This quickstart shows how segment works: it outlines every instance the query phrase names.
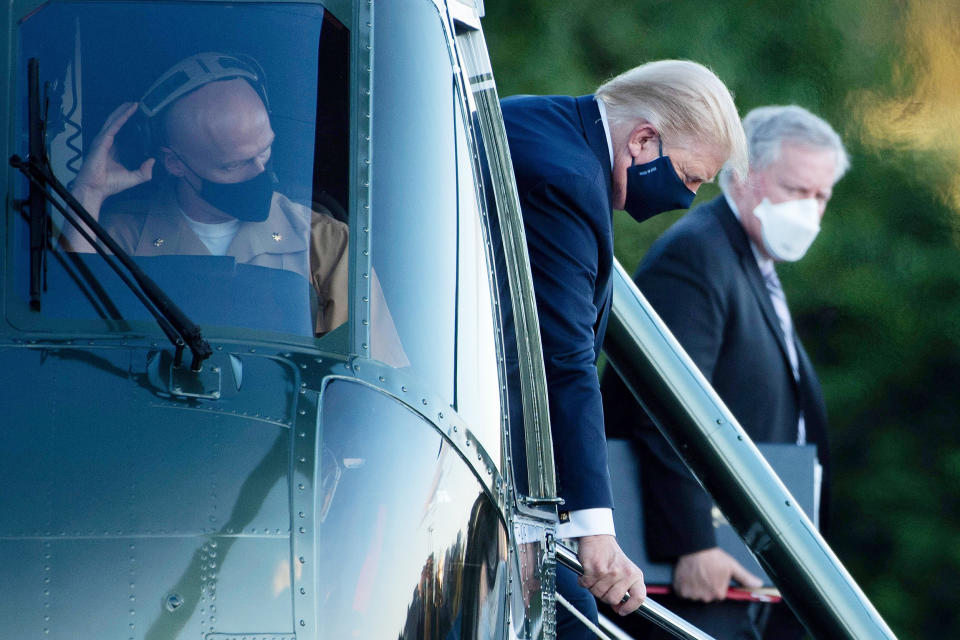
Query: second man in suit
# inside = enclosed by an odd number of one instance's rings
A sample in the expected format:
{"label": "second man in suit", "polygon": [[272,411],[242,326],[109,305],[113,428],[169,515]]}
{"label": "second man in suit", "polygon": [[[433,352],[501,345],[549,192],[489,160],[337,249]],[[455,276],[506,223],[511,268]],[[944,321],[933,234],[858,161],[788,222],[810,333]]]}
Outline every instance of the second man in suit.
{"label": "second man in suit", "polygon": [[[834,186],[850,165],[842,141],[828,123],[796,105],[755,108],[744,119],[750,165],[745,181],[721,174],[722,195],[690,212],[655,242],[641,263],[634,278],[638,286],[749,435],[756,442],[815,444],[826,473],[827,463],[826,413],[819,382],[795,330],[774,263],[800,260],[815,238]],[[759,638],[763,624],[744,603],[702,604],[725,599],[730,580],[748,587],[760,586],[759,580],[716,544],[711,515],[712,501],[650,422],[636,419],[643,412],[613,372],[604,378],[603,391],[608,437],[633,437],[640,441],[647,549],[651,559],[674,561],[673,590],[680,598],[668,605],[717,638]],[[821,501],[823,514],[827,503],[825,494]]]}

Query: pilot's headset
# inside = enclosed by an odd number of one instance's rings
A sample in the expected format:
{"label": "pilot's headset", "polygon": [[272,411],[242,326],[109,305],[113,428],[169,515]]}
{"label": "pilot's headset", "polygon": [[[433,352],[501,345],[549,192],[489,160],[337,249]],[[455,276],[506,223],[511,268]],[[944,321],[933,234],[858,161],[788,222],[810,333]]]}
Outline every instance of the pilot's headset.
{"label": "pilot's headset", "polygon": [[139,107],[134,119],[121,129],[117,136],[116,144],[120,162],[131,169],[136,169],[148,157],[155,156],[163,142],[162,120],[160,116],[167,107],[180,98],[208,83],[243,77],[257,92],[269,114],[270,110],[264,71],[257,61],[248,56],[213,52],[202,52],[182,60],[162,74],[147,90],[139,102]]}

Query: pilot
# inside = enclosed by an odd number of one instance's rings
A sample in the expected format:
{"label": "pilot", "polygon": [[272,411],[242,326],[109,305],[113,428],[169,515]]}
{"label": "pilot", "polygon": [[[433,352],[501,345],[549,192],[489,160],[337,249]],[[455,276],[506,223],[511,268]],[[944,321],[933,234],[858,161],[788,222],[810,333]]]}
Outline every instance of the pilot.
{"label": "pilot", "polygon": [[[347,320],[348,264],[348,228],[321,207],[314,211],[276,192],[269,161],[275,136],[265,102],[260,69],[236,57],[210,52],[188,57],[163,74],[138,103],[124,103],[111,113],[92,144],[70,191],[128,253],[138,256],[175,255],[179,254],[232,256],[239,263],[295,271],[310,281],[320,300],[314,331],[322,336]],[[149,130],[155,133],[154,156],[132,171],[118,161],[114,137],[139,109],[148,118]],[[157,195],[148,199],[129,199],[114,206],[105,202],[110,197],[152,180],[157,160],[172,179],[159,181]],[[92,253],[93,247],[72,227],[66,229],[62,241],[67,250]]]}

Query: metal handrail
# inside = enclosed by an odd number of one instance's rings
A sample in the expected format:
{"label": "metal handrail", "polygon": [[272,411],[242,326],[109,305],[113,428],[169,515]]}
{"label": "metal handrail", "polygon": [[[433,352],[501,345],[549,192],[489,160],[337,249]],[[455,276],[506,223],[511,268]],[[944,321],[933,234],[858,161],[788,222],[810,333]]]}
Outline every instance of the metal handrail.
{"label": "metal handrail", "polygon": [[[686,640],[714,640],[714,638],[661,605],[649,598],[645,598],[640,607],[635,612],[679,638]],[[579,575],[583,575],[584,570],[576,553],[562,544],[558,543],[555,546],[555,554],[558,562],[562,564]],[[603,617],[599,620],[601,628],[610,622]]]}
{"label": "metal handrail", "polygon": [[754,445],[750,438],[620,265],[615,261],[613,281],[613,302],[604,348],[609,361],[679,455],[709,493],[774,582],[796,615],[814,637],[842,640],[895,639],[894,635]]}

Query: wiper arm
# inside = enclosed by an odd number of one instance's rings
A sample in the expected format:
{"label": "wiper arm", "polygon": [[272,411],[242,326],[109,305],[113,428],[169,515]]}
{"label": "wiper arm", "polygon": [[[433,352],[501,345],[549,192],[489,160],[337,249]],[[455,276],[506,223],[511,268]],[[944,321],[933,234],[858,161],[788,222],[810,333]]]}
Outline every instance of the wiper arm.
{"label": "wiper arm", "polygon": [[[146,275],[143,271],[57,178],[51,170],[44,146],[44,119],[41,113],[38,62],[33,58],[28,61],[28,85],[29,159],[25,161],[16,154],[10,157],[10,164],[24,174],[31,182],[29,196],[31,241],[30,302],[32,307],[38,309],[40,305],[40,277],[46,228],[42,200],[48,200],[104,259],[156,319],[161,329],[175,347],[174,366],[181,367],[184,345],[192,352],[191,371],[201,371],[203,361],[212,356],[212,350],[199,329],[156,283]],[[48,186],[65,202],[66,207],[48,192]],[[109,252],[91,237],[91,233],[105,245]]]}
{"label": "wiper arm", "polygon": [[[43,205],[44,194],[41,186],[31,182],[28,195],[29,217],[29,254],[30,278],[29,287],[30,305],[32,309],[39,310],[42,290],[41,277],[44,267],[44,252],[47,241],[47,219]],[[34,57],[28,64],[28,100],[29,153],[31,157],[45,157],[43,142],[45,137],[43,119],[41,115],[38,62]]]}
{"label": "wiper arm", "polygon": [[[33,158],[27,161],[14,154],[10,159],[10,164],[26,175],[32,183],[42,187],[50,187],[67,205],[62,204],[45,189],[39,191],[97,251],[116,272],[157,320],[161,328],[176,349],[174,364],[180,367],[184,345],[192,352],[191,370],[200,371],[203,362],[213,354],[209,344],[203,337],[200,329],[173,301],[132,259],[57,178],[53,174],[46,162],[42,163]],[[84,225],[109,249],[110,254],[84,229]],[[121,268],[122,263],[133,280]]]}
{"label": "wiper arm", "polygon": [[[173,301],[132,259],[56,177],[45,162],[39,162],[33,158],[26,161],[14,154],[10,159],[10,164],[26,175],[32,183],[42,187],[49,187],[65,202],[66,207],[43,188],[40,192],[108,263],[156,319],[161,328],[176,349],[174,364],[180,366],[184,346],[188,347],[192,354],[191,370],[198,371],[202,368],[202,362],[213,354],[209,344],[203,337],[200,329]],[[101,241],[106,248],[97,243],[92,236]]]}

